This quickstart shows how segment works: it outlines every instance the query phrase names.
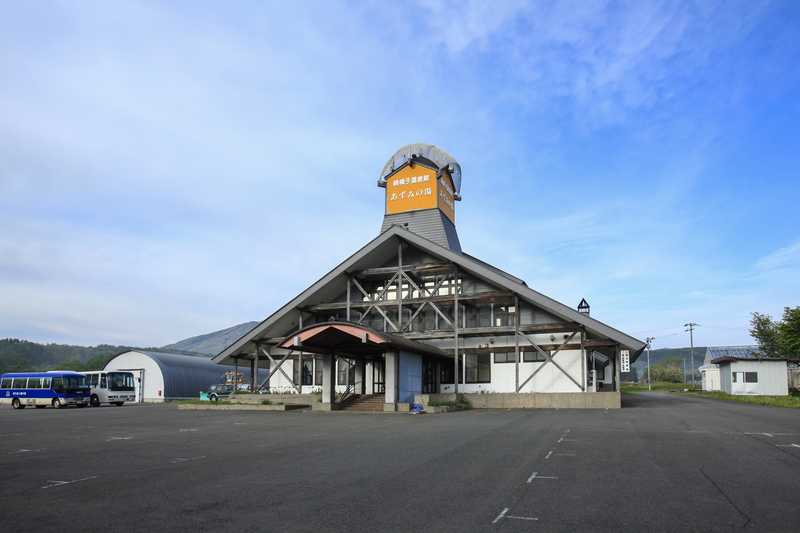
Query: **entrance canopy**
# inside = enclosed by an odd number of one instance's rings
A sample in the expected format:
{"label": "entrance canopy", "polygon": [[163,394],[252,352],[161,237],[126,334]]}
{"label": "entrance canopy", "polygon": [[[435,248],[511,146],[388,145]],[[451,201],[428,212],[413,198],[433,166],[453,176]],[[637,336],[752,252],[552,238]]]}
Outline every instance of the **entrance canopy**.
{"label": "entrance canopy", "polygon": [[277,345],[281,348],[311,353],[328,354],[338,354],[356,357],[378,357],[386,352],[399,351],[405,351],[419,354],[452,359],[452,355],[436,347],[384,332],[379,332],[359,324],[344,322],[327,322],[309,326],[294,333]]}

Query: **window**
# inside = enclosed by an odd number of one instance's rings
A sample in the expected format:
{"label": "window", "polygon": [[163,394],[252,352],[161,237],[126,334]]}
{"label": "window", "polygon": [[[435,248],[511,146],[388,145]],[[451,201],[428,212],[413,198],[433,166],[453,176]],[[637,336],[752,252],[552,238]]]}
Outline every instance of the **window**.
{"label": "window", "polygon": [[544,362],[546,359],[544,355],[537,350],[533,349],[526,349],[523,353],[523,362]]}
{"label": "window", "polygon": [[56,377],[52,378],[52,390],[56,391],[57,392],[64,392],[64,381],[62,377]]}
{"label": "window", "polygon": [[758,383],[758,373],[756,372],[746,372],[745,375],[745,383]]}
{"label": "window", "polygon": [[12,387],[14,389],[25,389],[27,385],[27,378],[13,378],[13,382]]}
{"label": "window", "polygon": [[93,374],[89,376],[90,382],[90,383],[92,387],[97,387],[97,386],[99,382],[99,374]]}
{"label": "window", "polygon": [[314,357],[314,386],[321,386],[323,379],[323,361],[321,357]]}
{"label": "window", "polygon": [[344,359],[338,359],[337,364],[337,385],[345,385],[349,384],[355,381],[348,378],[354,377],[354,373],[355,367],[351,365],[349,361]]}
{"label": "window", "polygon": [[0,388],[5,389],[10,389],[12,385],[12,378],[3,378],[0,382]]}
{"label": "window", "polygon": [[469,353],[465,355],[466,365],[466,383],[491,383],[491,372],[490,355],[487,353]]}
{"label": "window", "polygon": [[302,385],[309,386],[313,384],[313,366],[314,362],[313,358],[304,358],[302,366]]}
{"label": "window", "polygon": [[514,363],[516,359],[515,356],[515,351],[506,351],[502,352],[494,352],[494,363]]}
{"label": "window", "polygon": [[27,388],[30,389],[40,389],[41,387],[41,378],[29,378],[28,381]]}
{"label": "window", "polygon": [[736,372],[732,372],[732,381],[733,383],[737,383],[737,374]]}
{"label": "window", "polygon": [[[440,366],[440,383],[445,384],[454,384],[454,366],[452,361],[446,360]],[[461,357],[458,358],[459,376],[459,382],[463,382],[463,361]]]}
{"label": "window", "polygon": [[45,389],[50,389],[51,387],[51,378],[47,377],[48,378],[42,378],[42,388]]}
{"label": "window", "polygon": [[107,388],[107,376],[105,375],[101,375],[100,378],[100,388],[104,388],[103,389]]}

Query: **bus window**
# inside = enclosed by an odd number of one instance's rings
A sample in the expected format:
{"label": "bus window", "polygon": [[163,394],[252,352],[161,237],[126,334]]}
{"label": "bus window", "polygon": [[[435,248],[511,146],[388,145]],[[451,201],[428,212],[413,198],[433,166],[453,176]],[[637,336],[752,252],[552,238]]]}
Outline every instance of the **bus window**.
{"label": "bus window", "polygon": [[28,381],[27,388],[30,389],[40,389],[41,387],[41,378],[29,378]]}
{"label": "bus window", "polygon": [[64,390],[64,386],[63,379],[60,377],[56,377],[52,378],[52,390],[56,391],[57,392],[63,392]]}
{"label": "bus window", "polygon": [[100,377],[100,388],[107,388],[107,378],[105,374]]}
{"label": "bus window", "polygon": [[4,389],[8,389],[12,388],[11,386],[12,382],[12,378],[3,378],[0,382],[0,388]]}
{"label": "bus window", "polygon": [[51,387],[51,378],[47,377],[46,378],[42,378],[42,388],[45,389],[50,389]]}
{"label": "bus window", "polygon": [[27,378],[13,378],[13,382],[12,387],[14,389],[25,389],[27,384]]}
{"label": "bus window", "polygon": [[90,385],[93,387],[97,387],[98,383],[99,375],[97,374],[91,374],[89,377],[90,381]]}

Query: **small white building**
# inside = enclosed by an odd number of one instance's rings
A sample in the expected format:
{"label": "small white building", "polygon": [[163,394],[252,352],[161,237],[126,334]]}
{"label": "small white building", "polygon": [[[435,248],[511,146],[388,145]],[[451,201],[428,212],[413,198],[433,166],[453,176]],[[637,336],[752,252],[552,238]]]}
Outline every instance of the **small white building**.
{"label": "small white building", "polygon": [[726,393],[737,395],[759,395],[782,396],[788,395],[788,376],[787,359],[778,359],[721,357],[713,360],[712,363],[718,366],[721,390]]}
{"label": "small white building", "polygon": [[699,369],[701,375],[702,389],[705,391],[721,391],[720,372],[719,365],[713,363],[714,359],[729,357],[740,359],[749,359],[757,357],[757,346],[719,346],[707,347],[703,364]]}

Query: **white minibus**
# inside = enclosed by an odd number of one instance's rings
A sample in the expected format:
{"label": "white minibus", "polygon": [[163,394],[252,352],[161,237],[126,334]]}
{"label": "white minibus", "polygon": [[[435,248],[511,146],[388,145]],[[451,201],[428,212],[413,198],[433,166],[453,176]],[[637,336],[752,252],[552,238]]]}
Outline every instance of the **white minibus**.
{"label": "white minibus", "polygon": [[125,402],[135,402],[134,379],[132,372],[111,371],[107,372],[103,371],[93,371],[91,372],[83,372],[87,379],[91,390],[90,403],[91,407],[96,407],[102,404],[112,404],[120,407]]}

